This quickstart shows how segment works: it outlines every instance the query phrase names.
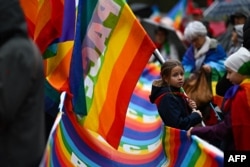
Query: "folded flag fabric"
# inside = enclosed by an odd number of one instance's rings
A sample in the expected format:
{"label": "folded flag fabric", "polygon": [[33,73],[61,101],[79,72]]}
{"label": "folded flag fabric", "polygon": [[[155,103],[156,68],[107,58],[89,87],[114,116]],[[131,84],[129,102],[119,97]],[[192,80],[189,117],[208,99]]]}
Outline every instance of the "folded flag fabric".
{"label": "folded flag fabric", "polygon": [[49,45],[57,38],[61,36],[62,30],[62,24],[64,16],[64,0],[20,0],[20,3],[22,7],[27,21],[28,27],[28,31],[30,36],[38,46],[42,54],[46,50]]}

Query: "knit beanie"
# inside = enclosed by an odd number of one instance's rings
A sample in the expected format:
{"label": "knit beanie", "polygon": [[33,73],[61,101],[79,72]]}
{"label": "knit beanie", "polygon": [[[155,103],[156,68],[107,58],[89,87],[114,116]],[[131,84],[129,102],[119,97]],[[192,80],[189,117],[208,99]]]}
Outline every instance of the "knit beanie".
{"label": "knit beanie", "polygon": [[250,53],[246,48],[242,47],[240,49],[228,57],[224,63],[224,65],[228,68],[229,68],[235,72],[236,72],[242,75],[250,75]]}

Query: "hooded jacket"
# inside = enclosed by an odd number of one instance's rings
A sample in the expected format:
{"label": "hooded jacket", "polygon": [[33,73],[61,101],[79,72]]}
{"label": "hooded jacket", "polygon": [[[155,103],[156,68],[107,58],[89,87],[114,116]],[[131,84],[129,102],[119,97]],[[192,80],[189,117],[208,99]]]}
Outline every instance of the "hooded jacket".
{"label": "hooded jacket", "polygon": [[0,165],[6,167],[13,166],[18,167],[20,166],[25,167],[38,166],[42,157],[45,147],[44,108],[44,79],[42,58],[38,49],[28,37],[25,19],[18,0],[0,0],[0,25],[1,23],[0,30]]}
{"label": "hooded jacket", "polygon": [[157,80],[153,82],[152,87],[150,98],[151,103],[155,103],[157,106],[158,111],[161,118],[165,125],[165,126],[169,126],[175,128],[186,130],[187,130],[191,127],[201,123],[201,118],[199,114],[195,112],[192,113],[192,111],[188,105],[186,100],[186,96],[182,93],[180,92],[180,88],[177,88],[169,86],[162,86],[161,81],[162,80]]}

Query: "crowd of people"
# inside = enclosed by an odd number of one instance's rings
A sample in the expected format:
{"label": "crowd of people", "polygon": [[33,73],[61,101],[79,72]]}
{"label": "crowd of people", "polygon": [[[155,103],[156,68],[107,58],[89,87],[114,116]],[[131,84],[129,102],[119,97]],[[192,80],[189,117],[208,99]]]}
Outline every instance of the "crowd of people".
{"label": "crowd of people", "polygon": [[[224,35],[228,38],[214,38],[209,35],[209,31],[205,24],[200,20],[192,20],[184,27],[184,40],[188,43],[186,52],[180,60],[173,57],[165,57],[165,62],[161,66],[160,79],[153,82],[149,100],[156,105],[159,113],[165,126],[169,126],[187,131],[187,136],[196,135],[215,145],[225,151],[250,151],[248,129],[250,126],[249,118],[250,118],[250,32],[250,13],[243,10],[230,15],[230,25],[232,28],[228,28]],[[207,108],[197,106],[195,101],[187,96],[183,90],[183,86],[186,81],[191,78],[197,78],[198,73],[201,69],[205,71],[210,78],[209,83],[211,87],[212,94],[221,98],[220,102],[213,99],[208,103],[208,107],[211,103],[221,108],[223,119],[211,125],[204,125],[204,117],[206,117]],[[228,46],[224,45],[221,40],[231,40]]]}
{"label": "crowd of people", "polygon": [[[244,11],[239,11],[231,16],[231,21],[232,29],[229,28],[223,37],[227,37],[229,30],[231,42],[229,46],[224,45],[223,40],[229,40],[224,38],[215,39],[211,35],[207,25],[198,17],[199,13],[196,13],[194,20],[190,21],[184,28],[184,37],[187,43],[187,49],[184,55],[180,57],[177,53],[178,48],[173,47],[166,37],[169,34],[163,29],[158,29],[155,31],[156,37],[156,45],[160,50],[163,55],[166,62],[161,65],[160,79],[153,82],[151,94],[149,98],[151,102],[156,104],[159,114],[163,121],[164,125],[185,130],[187,131],[187,136],[196,135],[212,143],[214,141],[220,141],[218,146],[223,150],[231,150],[250,151],[250,137],[248,133],[250,113],[250,15]],[[38,166],[44,152],[47,136],[46,138],[44,107],[44,78],[42,58],[37,48],[29,38],[25,24],[25,19],[18,0],[6,1],[0,0],[1,5],[0,8],[1,13],[0,20],[3,23],[0,29],[1,38],[0,39],[0,66],[1,68],[0,77],[0,161],[2,166]],[[196,72],[202,69],[211,76],[210,84],[212,85],[212,81],[216,81],[216,87],[213,91],[224,99],[221,104],[217,104],[221,109],[223,113],[224,119],[214,125],[204,126],[204,108],[197,106],[195,101],[189,98],[182,89],[185,80],[196,77]]]}

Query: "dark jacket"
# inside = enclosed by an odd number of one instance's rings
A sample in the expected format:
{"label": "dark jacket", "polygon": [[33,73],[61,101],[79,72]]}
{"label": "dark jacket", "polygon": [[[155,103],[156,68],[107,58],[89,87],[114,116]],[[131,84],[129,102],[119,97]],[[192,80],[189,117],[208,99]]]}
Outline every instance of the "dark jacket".
{"label": "dark jacket", "polygon": [[[201,118],[198,113],[192,113],[192,112],[187,103],[186,98],[183,93],[181,93],[179,88],[170,87],[166,86],[161,86],[158,81],[154,81],[152,87],[150,98],[151,103],[158,103],[157,105],[158,110],[159,114],[163,121],[166,127],[167,126],[168,126],[180,129],[187,130],[191,127],[201,123]],[[160,101],[158,102],[158,100],[161,95],[163,95]]]}
{"label": "dark jacket", "polygon": [[26,23],[18,0],[0,0],[0,24],[1,22],[0,31],[0,166],[9,167],[25,167],[38,166],[42,157],[45,147],[44,108],[44,81],[42,57],[37,48],[28,37],[26,27]]}

